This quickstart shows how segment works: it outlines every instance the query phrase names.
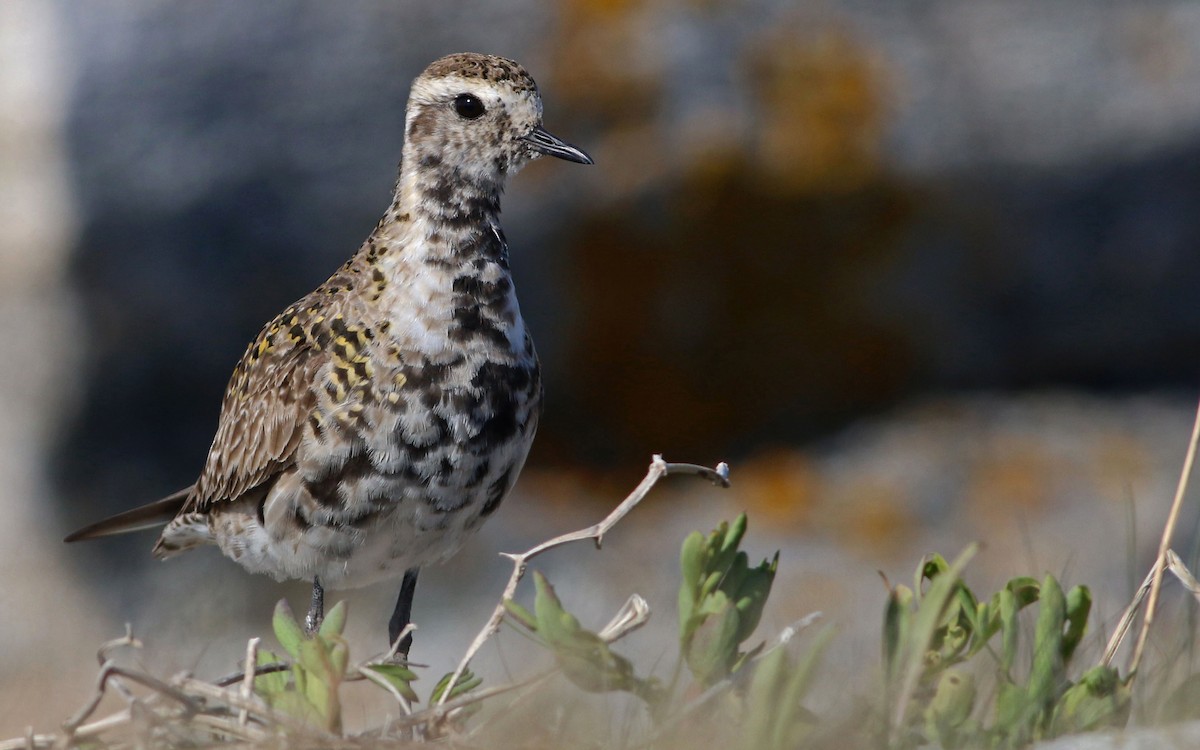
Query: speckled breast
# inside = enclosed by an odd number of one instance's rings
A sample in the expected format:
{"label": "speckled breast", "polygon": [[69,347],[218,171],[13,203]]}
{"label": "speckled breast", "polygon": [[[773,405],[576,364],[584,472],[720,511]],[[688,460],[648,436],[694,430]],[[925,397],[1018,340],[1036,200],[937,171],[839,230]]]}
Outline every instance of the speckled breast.
{"label": "speckled breast", "polygon": [[311,524],[327,559],[317,573],[331,585],[361,585],[401,573],[407,568],[438,561],[454,553],[470,533],[498,508],[523,466],[536,430],[541,391],[538,366],[530,343],[527,353],[471,348],[434,355],[417,355],[389,346],[377,347],[370,393],[346,393],[343,399],[323,399],[311,441],[301,445],[298,466],[303,491],[295,509],[298,524]]}

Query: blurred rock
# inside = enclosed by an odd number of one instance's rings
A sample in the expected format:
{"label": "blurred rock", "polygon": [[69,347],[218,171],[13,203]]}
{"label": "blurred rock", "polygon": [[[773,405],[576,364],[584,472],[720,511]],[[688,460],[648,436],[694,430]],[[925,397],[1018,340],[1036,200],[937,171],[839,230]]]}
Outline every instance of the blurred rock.
{"label": "blurred rock", "polygon": [[63,5],[76,82],[67,121],[82,224],[74,271],[89,325],[85,405],[63,450],[60,476],[79,504],[114,509],[175,489],[197,470],[231,365],[261,322],[318,282],[358,245],[377,217],[393,177],[408,82],[429,59],[453,49],[483,48],[525,60],[543,85],[549,126],[595,153],[595,170],[530,169],[508,199],[507,218],[523,300],[547,367],[548,405],[533,463],[622,465],[650,450],[747,452],[764,443],[810,439],[917,394],[948,389],[1065,386],[1136,388],[1185,383],[1197,375],[1196,261],[1200,96],[1190,84],[1200,72],[1200,14],[1187,2],[1065,3],[840,2],[803,8],[760,0],[737,10],[719,3],[569,2],[554,7],[525,0],[453,7],[367,1],[348,14],[318,2],[240,4],[226,0],[196,8],[167,3]]}

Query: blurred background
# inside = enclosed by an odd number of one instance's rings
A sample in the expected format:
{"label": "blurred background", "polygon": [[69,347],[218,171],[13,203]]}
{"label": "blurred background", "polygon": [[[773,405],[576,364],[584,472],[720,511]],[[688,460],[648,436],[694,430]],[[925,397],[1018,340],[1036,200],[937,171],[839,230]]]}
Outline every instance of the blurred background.
{"label": "blurred background", "polygon": [[[817,608],[843,627],[832,669],[871,675],[884,594],[876,570],[905,581],[922,553],[987,543],[971,574],[986,583],[1048,570],[1096,588],[1099,612],[1111,621],[1149,565],[1187,442],[1200,366],[1200,4],[1167,1],[909,0],[566,0],[202,3],[10,0],[0,4],[0,277],[8,354],[0,359],[0,674],[0,736],[18,735],[29,722],[56,724],[89,695],[94,648],[129,620],[148,645],[141,659],[160,672],[191,667],[208,677],[233,671],[248,636],[265,632],[273,601],[286,594],[300,607],[306,588],[251,578],[210,550],[160,566],[147,556],[153,533],[68,548],[58,541],[71,528],[188,485],[201,468],[230,370],[261,324],[321,281],[359,246],[387,204],[402,143],[404,106],[410,81],[434,57],[470,49],[519,59],[540,82],[547,128],[592,153],[595,168],[537,162],[510,184],[504,213],[521,300],[544,362],[547,398],[539,440],[514,497],[457,560],[424,576],[417,602],[417,655],[441,675],[486,618],[508,570],[497,556],[601,517],[641,476],[653,452],[673,460],[733,464],[734,489],[723,492],[675,479],[621,525],[600,553],[581,548],[548,555],[543,566],[583,616],[599,626],[638,582],[659,614],[646,648],[658,656],[672,631],[677,546],[686,532],[748,509],[753,548],[785,551],[765,634]],[[393,585],[352,594],[351,632],[363,657],[380,645]],[[482,673],[502,680],[520,638],[481,660]],[[1186,512],[1176,547],[1194,562],[1196,512]]]}

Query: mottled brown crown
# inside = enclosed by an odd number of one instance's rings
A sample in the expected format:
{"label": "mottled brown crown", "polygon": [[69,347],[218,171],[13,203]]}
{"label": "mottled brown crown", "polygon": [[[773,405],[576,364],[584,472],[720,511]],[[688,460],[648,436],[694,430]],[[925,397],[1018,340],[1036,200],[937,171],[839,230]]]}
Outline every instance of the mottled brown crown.
{"label": "mottled brown crown", "polygon": [[468,79],[477,79],[493,83],[506,82],[515,92],[537,91],[536,83],[527,71],[515,61],[498,56],[479,53],[455,53],[436,60],[425,69],[422,76],[428,78],[439,78],[451,76],[457,76]]}

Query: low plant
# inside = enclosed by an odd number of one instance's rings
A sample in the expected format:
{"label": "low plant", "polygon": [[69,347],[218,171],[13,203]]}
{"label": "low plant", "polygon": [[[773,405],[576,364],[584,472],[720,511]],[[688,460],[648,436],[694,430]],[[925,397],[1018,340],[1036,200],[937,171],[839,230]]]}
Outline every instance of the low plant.
{"label": "low plant", "polygon": [[[1017,748],[1043,738],[1124,725],[1129,715],[1131,681],[1106,664],[1079,668],[1074,657],[1087,628],[1092,599],[1087,587],[1075,586],[1065,593],[1055,576],[1014,578],[991,597],[980,600],[959,574],[975,551],[971,547],[952,564],[933,554],[918,567],[913,588],[900,585],[891,588],[885,612],[883,646],[885,703],[890,709],[886,744],[901,749],[934,743],[950,750],[963,747]],[[1022,610],[1036,611],[1031,644],[1022,650]],[[977,689],[977,675],[982,674],[993,680],[988,690]]]}

